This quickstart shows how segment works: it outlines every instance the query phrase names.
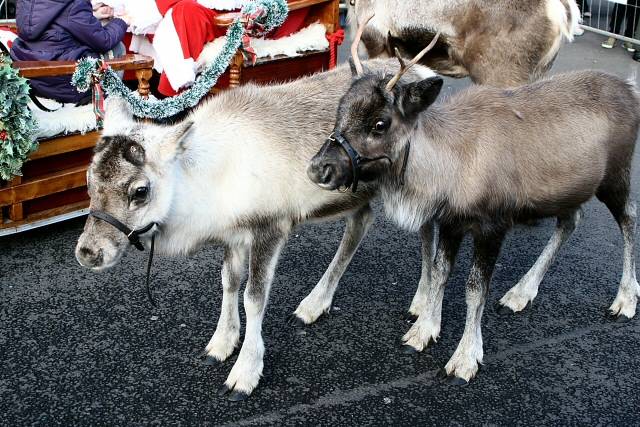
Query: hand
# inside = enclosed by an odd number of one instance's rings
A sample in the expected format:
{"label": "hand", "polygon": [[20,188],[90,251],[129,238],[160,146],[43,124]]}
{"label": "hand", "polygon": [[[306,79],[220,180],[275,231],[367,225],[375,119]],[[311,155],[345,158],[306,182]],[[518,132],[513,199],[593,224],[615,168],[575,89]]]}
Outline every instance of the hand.
{"label": "hand", "polygon": [[112,8],[108,6],[102,6],[95,10],[94,11],[94,16],[98,19],[108,19],[113,17],[114,13],[113,8]]}
{"label": "hand", "polygon": [[101,7],[105,6],[105,4],[99,1],[94,1],[96,0],[92,1],[92,8],[94,12],[100,8]]}
{"label": "hand", "polygon": [[132,22],[133,18],[129,15],[125,13],[126,14],[119,15],[115,17],[121,19],[127,24],[130,28],[132,26]]}

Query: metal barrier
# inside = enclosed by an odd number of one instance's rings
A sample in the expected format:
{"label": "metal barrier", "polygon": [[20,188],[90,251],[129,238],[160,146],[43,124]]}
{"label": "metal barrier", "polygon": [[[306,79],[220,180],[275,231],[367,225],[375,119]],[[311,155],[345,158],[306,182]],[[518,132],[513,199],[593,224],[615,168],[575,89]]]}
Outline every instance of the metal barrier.
{"label": "metal barrier", "polygon": [[0,25],[8,23],[12,23],[15,22],[15,14],[16,0],[0,0]]}
{"label": "metal barrier", "polygon": [[577,2],[582,14],[582,26],[585,30],[593,32],[634,44],[640,45],[640,0],[577,0]]}

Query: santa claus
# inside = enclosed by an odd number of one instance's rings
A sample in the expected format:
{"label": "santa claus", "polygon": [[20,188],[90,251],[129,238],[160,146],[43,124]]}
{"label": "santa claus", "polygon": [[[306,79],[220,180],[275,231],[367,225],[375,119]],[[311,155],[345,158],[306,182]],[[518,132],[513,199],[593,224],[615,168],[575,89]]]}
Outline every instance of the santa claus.
{"label": "santa claus", "polygon": [[[195,80],[198,69],[197,61],[205,45],[226,33],[225,28],[214,25],[216,14],[240,9],[246,0],[102,0],[102,2],[114,8],[114,16],[126,16],[131,25],[130,30],[134,35],[129,50],[152,56],[155,60],[154,68],[161,73],[158,90],[162,95],[171,96],[191,85]],[[307,11],[303,9],[292,12],[285,23],[269,37],[275,39],[287,36],[301,28]],[[153,33],[152,37],[146,36]]]}

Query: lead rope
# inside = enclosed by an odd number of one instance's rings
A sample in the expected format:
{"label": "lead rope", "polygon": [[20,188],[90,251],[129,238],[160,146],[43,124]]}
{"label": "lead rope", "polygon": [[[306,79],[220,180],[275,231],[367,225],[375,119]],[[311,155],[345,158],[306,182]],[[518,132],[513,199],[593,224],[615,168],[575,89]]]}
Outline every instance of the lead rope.
{"label": "lead rope", "polygon": [[158,307],[155,301],[154,301],[150,286],[150,274],[154,255],[155,239],[155,234],[153,234],[151,239],[151,243],[150,252],[147,265],[146,274],[146,290],[149,301],[153,307]]}

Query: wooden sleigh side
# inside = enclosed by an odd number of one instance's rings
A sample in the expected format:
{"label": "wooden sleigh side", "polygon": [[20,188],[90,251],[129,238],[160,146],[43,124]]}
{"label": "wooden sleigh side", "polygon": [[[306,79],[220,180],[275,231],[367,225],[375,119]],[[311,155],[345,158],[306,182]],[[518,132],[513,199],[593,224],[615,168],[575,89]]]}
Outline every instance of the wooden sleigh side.
{"label": "wooden sleigh side", "polygon": [[[0,182],[0,236],[18,232],[86,214],[89,202],[86,186],[86,171],[90,162],[93,149],[99,137],[99,131],[92,131],[85,134],[65,135],[39,141],[39,147],[24,164],[21,176],[14,177],[10,182]],[[24,78],[31,78],[70,75],[75,71],[75,62],[59,61],[15,61],[12,65]],[[141,96],[147,97],[149,93],[149,81],[152,73],[153,59],[140,55],[126,55],[106,62],[115,70],[133,70],[138,80],[138,90]]]}

